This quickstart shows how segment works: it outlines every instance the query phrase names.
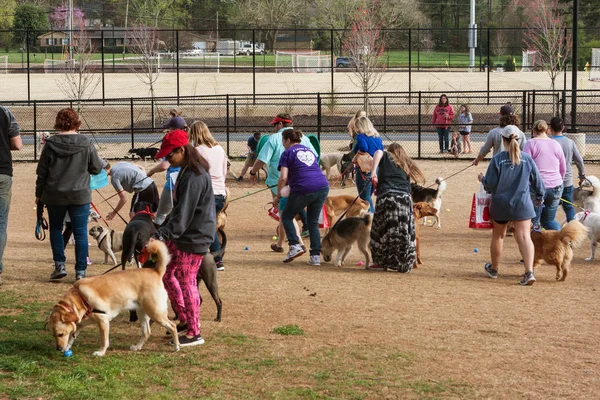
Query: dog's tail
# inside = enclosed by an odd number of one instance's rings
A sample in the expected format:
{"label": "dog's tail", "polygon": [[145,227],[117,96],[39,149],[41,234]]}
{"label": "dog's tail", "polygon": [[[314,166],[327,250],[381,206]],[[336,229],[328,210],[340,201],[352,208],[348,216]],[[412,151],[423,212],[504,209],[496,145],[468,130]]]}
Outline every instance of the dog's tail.
{"label": "dog's tail", "polygon": [[370,213],[366,213],[363,217],[362,215],[362,221],[364,222],[365,226],[370,227],[372,221],[371,219],[371,215]]}
{"label": "dog's tail", "polygon": [[162,241],[157,240],[153,240],[149,242],[146,250],[149,254],[151,258],[157,257],[155,269],[161,277],[165,274],[166,268],[171,259],[168,250],[166,246]]}
{"label": "dog's tail", "polygon": [[561,240],[575,248],[583,242],[587,238],[587,234],[588,230],[582,223],[576,220],[573,220],[565,225],[560,231],[559,235]]}
{"label": "dog's tail", "polygon": [[438,184],[437,195],[436,193],[436,198],[441,198],[442,195],[446,189],[447,185],[446,186],[446,182],[442,177],[438,177],[435,182]]}
{"label": "dog's tail", "polygon": [[586,178],[591,184],[593,188],[593,193],[590,195],[596,197],[600,197],[600,180],[595,176],[591,175],[586,177]]}

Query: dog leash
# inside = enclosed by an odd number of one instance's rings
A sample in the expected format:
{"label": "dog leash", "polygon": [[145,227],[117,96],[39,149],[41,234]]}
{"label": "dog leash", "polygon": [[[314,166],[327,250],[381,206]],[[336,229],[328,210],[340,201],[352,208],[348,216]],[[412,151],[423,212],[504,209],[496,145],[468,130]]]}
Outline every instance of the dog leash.
{"label": "dog leash", "polygon": [[[330,228],[332,231],[343,218],[347,213],[349,210],[356,202],[360,197],[360,196],[369,185],[365,185],[363,188],[351,203],[347,208],[340,216],[336,221],[332,227]],[[361,173],[362,175],[362,170]]]}
{"label": "dog leash", "polygon": [[108,199],[107,199],[100,193],[98,189],[94,190],[98,193],[103,200],[103,202],[106,202],[109,206],[120,218],[127,226],[127,221],[122,217],[110,203],[108,203]]}
{"label": "dog leash", "polygon": [[277,186],[277,184],[271,186],[267,186],[266,188],[258,190],[259,191],[252,192],[237,198],[230,200],[229,203],[230,203],[234,201],[242,199],[253,195],[270,189]]}
{"label": "dog leash", "polygon": [[[453,174],[452,174],[445,178],[441,179],[441,181],[445,181],[463,172],[469,168],[473,166],[473,164],[470,164],[470,165],[464,168]],[[439,183],[436,182],[426,187],[426,188],[430,188]]]}
{"label": "dog leash", "polygon": [[580,206],[569,201],[564,199],[561,196],[560,201],[561,201],[568,204],[573,206],[584,211],[585,212],[590,212],[590,211]]}

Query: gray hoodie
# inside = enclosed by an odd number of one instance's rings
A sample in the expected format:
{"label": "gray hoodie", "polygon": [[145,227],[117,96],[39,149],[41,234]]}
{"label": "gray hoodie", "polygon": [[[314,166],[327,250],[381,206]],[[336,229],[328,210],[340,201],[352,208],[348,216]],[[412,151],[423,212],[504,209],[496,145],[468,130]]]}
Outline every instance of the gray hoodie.
{"label": "gray hoodie", "polygon": [[36,196],[41,199],[43,203],[53,205],[79,205],[91,203],[90,174],[94,175],[100,173],[105,163],[98,155],[90,139],[86,136],[79,134],[57,134],[47,139],[39,160],[37,169]]}

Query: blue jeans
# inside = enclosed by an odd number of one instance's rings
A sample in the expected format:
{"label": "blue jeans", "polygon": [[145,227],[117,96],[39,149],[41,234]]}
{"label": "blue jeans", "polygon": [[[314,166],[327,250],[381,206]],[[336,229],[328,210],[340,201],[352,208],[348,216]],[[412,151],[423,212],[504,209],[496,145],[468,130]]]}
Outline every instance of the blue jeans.
{"label": "blue jeans", "polygon": [[8,175],[0,175],[0,272],[1,274],[4,268],[2,261],[4,250],[5,250],[7,239],[7,230],[9,210],[10,208],[11,197],[12,177]]}
{"label": "blue jeans", "polygon": [[437,134],[438,134],[439,146],[440,152],[448,151],[449,149],[449,128],[436,128]]}
{"label": "blue jeans", "polygon": [[299,244],[299,239],[297,236],[293,221],[296,215],[306,207],[307,213],[307,220],[308,230],[310,234],[310,255],[320,255],[320,233],[318,225],[319,216],[329,192],[329,186],[315,192],[303,195],[290,194],[286,205],[281,217],[282,221],[290,246]]}
{"label": "blue jeans", "polygon": [[88,204],[63,206],[53,205],[47,205],[49,220],[49,230],[51,247],[55,264],[64,264],[66,260],[64,249],[64,242],[62,233],[64,218],[68,211],[72,224],[73,234],[75,241],[75,256],[76,260],[75,267],[75,271],[85,271],[87,267],[88,243],[88,235],[87,228],[90,206],[89,202]]}
{"label": "blue jeans", "polygon": [[[215,200],[216,216],[223,208],[225,203],[226,197],[223,195],[214,195]],[[219,237],[217,232],[215,232],[214,240],[210,247],[210,252],[217,252],[221,250],[221,246],[219,241]],[[218,256],[213,258],[216,264],[222,261],[222,256]]]}
{"label": "blue jeans", "polygon": [[[573,220],[575,216],[575,209],[573,205],[561,201],[562,206],[567,218],[567,223]],[[561,197],[568,202],[573,203],[573,192],[574,186],[572,185],[564,188]]]}
{"label": "blue jeans", "polygon": [[560,185],[556,187],[547,189],[543,199],[543,203],[541,207],[535,207],[536,211],[536,216],[532,221],[534,226],[539,225],[547,230],[560,230],[561,228],[560,224],[555,219],[556,214],[560,201],[564,186]]}
{"label": "blue jeans", "polygon": [[357,169],[356,182],[357,189],[361,199],[369,202],[369,212],[374,214],[374,206],[372,201],[372,197],[374,190],[371,179],[371,173],[365,173]]}

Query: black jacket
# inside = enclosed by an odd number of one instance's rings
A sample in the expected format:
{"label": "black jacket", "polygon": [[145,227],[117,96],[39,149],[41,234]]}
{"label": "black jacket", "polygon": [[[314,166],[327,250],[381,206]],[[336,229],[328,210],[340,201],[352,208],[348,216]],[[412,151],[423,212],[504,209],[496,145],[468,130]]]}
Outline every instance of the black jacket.
{"label": "black jacket", "polygon": [[209,174],[203,168],[201,174],[197,175],[186,167],[179,173],[174,190],[174,204],[169,218],[161,228],[154,234],[155,238],[166,241],[171,240],[180,251],[198,254],[205,254],[213,242],[216,229],[216,213],[211,178]]}
{"label": "black jacket", "polygon": [[37,170],[36,190],[35,194],[43,203],[51,205],[79,205],[91,203],[90,174],[94,175],[100,173],[104,165],[104,161],[99,157],[95,148],[88,137],[80,134],[57,134],[47,139],[39,160]]}

